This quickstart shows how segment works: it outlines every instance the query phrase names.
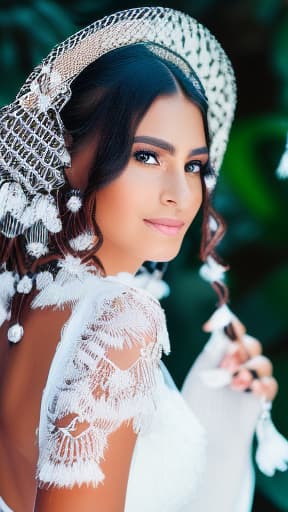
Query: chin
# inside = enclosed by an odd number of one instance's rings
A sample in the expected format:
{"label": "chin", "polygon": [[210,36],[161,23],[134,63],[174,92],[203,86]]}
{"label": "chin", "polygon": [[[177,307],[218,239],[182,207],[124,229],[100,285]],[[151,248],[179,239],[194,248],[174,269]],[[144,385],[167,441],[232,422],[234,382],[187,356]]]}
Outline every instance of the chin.
{"label": "chin", "polygon": [[147,261],[168,262],[173,260],[178,254],[180,250],[181,246],[176,249],[177,250],[171,251],[166,251],[164,254],[164,251],[160,251],[150,255],[148,256],[150,257],[145,260]]}

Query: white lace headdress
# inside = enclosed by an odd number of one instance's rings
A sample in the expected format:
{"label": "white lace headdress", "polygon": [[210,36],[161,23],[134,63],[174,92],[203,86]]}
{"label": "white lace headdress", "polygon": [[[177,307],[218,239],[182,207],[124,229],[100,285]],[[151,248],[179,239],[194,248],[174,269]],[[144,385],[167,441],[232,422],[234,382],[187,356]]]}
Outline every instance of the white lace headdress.
{"label": "white lace headdress", "polygon": [[[9,239],[24,233],[32,256],[38,257],[45,254],[48,232],[55,233],[61,231],[62,227],[54,193],[65,184],[64,167],[70,165],[70,156],[64,143],[64,127],[59,114],[71,95],[70,85],[83,69],[99,57],[116,48],[136,43],[143,44],[160,57],[176,65],[202,94],[206,96],[208,104],[208,125],[211,142],[210,151],[211,164],[218,174],[226,147],[229,132],[233,118],[236,100],[236,91],[234,75],[230,62],[220,45],[207,29],[188,15],[172,9],[160,7],[145,7],[126,10],[109,15],[78,32],[56,47],[33,72],[24,84],[13,103],[1,109],[0,114],[0,231]],[[70,207],[76,211],[78,207],[77,198]],[[209,182],[206,187],[213,188],[215,182]]]}

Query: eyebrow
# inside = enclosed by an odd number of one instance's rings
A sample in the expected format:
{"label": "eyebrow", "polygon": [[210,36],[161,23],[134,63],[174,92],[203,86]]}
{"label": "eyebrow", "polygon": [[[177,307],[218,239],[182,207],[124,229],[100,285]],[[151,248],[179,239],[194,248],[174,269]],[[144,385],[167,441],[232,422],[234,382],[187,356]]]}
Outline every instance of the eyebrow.
{"label": "eyebrow", "polygon": [[[166,141],[154,137],[146,136],[142,135],[144,136],[135,136],[134,139],[134,143],[139,142],[147,143],[165,150],[169,152],[170,154],[174,155],[176,150],[174,146]],[[208,149],[206,146],[202,146],[204,147],[195,148],[190,151],[188,156],[193,156],[201,154],[208,154]]]}

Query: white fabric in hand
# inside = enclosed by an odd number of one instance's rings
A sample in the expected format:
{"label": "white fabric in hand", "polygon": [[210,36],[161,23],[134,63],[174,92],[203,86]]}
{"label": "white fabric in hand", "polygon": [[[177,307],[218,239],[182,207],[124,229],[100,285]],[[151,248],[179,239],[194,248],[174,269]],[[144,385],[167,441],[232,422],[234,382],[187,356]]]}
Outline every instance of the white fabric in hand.
{"label": "white fabric in hand", "polygon": [[[195,499],[187,511],[208,512],[249,512],[253,490],[253,473],[251,469],[251,445],[257,421],[261,408],[260,399],[251,394],[235,391],[227,387],[214,389],[205,385],[200,374],[218,366],[231,343],[222,330],[217,330],[211,336],[208,342],[188,373],[181,391],[186,401],[196,415],[206,431],[208,440],[207,453],[207,465],[203,480],[197,491]],[[249,482],[246,478],[250,475]]]}

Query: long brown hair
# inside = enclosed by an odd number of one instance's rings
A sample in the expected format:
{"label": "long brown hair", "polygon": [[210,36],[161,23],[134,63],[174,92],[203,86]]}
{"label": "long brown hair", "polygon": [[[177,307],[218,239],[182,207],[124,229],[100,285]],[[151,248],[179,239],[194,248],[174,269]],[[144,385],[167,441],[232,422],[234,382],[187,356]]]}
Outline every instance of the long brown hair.
{"label": "long brown hair", "polygon": [[[67,207],[67,195],[72,191],[68,183],[53,194],[57,204],[63,228],[59,233],[49,235],[47,255],[37,258],[30,257],[25,248],[26,242],[25,234],[13,239],[9,239],[0,234],[0,265],[7,270],[15,271],[21,276],[27,274],[31,276],[48,266],[53,272],[58,260],[69,254],[79,257],[84,262],[93,261],[105,273],[103,266],[96,255],[103,242],[103,237],[96,220],[96,194],[99,189],[115,179],[122,171],[129,159],[134,135],[138,124],[156,97],[166,94],[175,94],[179,85],[187,95],[201,109],[207,141],[209,147],[209,136],[207,118],[207,103],[201,94],[177,67],[156,56],[145,47],[135,44],[114,50],[104,55],[85,68],[73,82],[71,88],[71,98],[61,111],[61,116],[67,135],[72,142],[68,149],[72,156],[74,152],[79,151],[84,142],[93,139],[93,135],[97,134],[97,148],[89,175],[88,185],[82,197],[83,204],[80,210],[74,214]],[[202,175],[203,197],[203,221],[200,257],[203,261],[210,255],[217,259],[215,248],[225,231],[225,225],[222,219],[213,208]],[[94,243],[90,248],[76,252],[68,241],[88,231],[94,236]],[[13,302],[11,324],[19,314],[20,306],[27,297],[17,293]],[[214,282],[213,286],[219,297],[220,303],[227,300],[227,288]],[[204,171],[206,175],[215,175],[208,163]],[[215,220],[218,229],[212,231],[210,218]]]}

